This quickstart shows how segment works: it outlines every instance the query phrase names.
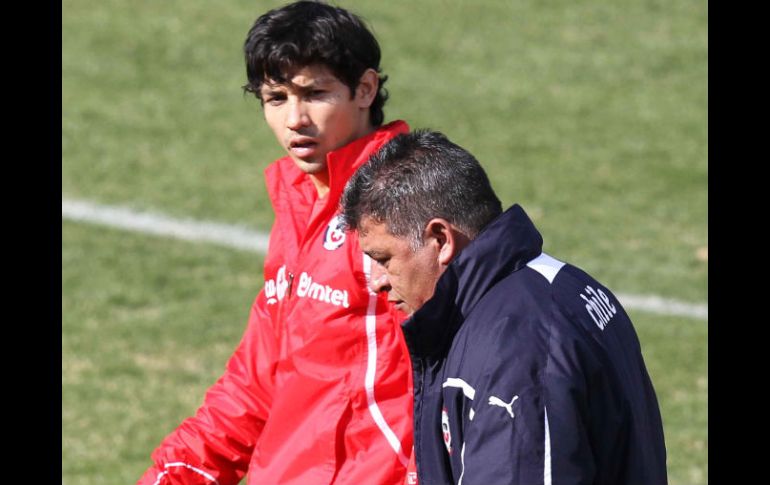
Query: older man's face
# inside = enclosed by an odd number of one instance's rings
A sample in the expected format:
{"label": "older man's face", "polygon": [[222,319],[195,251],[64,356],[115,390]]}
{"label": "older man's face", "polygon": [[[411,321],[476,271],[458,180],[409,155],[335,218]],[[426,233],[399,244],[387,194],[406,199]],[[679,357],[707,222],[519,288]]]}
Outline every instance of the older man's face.
{"label": "older man's face", "polygon": [[376,291],[387,291],[389,295],[388,299],[396,304],[397,308],[410,315],[424,304],[433,295],[436,283],[442,272],[438,257],[438,251],[435,245],[427,244],[414,251],[407,240],[393,235],[389,232],[386,224],[377,222],[365,216],[361,222],[359,230],[359,241],[363,251],[375,261],[380,268],[373,268],[371,286]]}

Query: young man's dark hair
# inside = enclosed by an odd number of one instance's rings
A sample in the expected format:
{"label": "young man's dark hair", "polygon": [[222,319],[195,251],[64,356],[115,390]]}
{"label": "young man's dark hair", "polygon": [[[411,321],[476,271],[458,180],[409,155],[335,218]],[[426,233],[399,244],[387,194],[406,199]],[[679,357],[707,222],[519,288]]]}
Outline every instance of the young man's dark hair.
{"label": "young man's dark hair", "polygon": [[564,484],[663,485],[667,483],[665,442],[659,406],[631,320],[613,292],[582,270],[542,252],[543,238],[518,204],[499,214],[499,204],[476,158],[438,133],[416,132],[395,138],[370,159],[350,181],[343,196],[343,213],[348,224],[357,230],[360,246],[384,272],[372,286],[375,291],[388,291],[388,298],[412,317],[402,324],[414,370],[414,453],[420,483],[529,484]]}
{"label": "young man's dark hair", "polygon": [[397,136],[370,158],[369,162],[358,170],[348,183],[342,199],[344,221],[351,228],[359,227],[361,215],[365,215],[379,222],[387,222],[388,229],[394,235],[408,238],[415,250],[422,245],[422,231],[429,220],[435,217],[441,217],[461,228],[471,237],[475,237],[479,231],[502,212],[501,204],[492,187],[486,174],[473,155],[448,140],[443,134],[426,130],[417,130],[411,133]]}
{"label": "young man's dark hair", "polygon": [[[266,78],[284,84],[298,68],[320,63],[330,69],[337,78],[349,87],[352,96],[365,70],[374,69],[377,73],[381,73],[380,63],[381,53],[378,42],[359,17],[341,8],[314,1],[300,1],[282,8],[271,10],[260,17],[251,29],[244,45],[248,82],[243,88],[261,99],[260,88]],[[383,106],[388,98],[387,91],[383,88],[388,76],[379,74],[379,90],[370,108],[372,126],[380,126],[384,120]],[[300,29],[291,26],[301,23],[305,26]]]}

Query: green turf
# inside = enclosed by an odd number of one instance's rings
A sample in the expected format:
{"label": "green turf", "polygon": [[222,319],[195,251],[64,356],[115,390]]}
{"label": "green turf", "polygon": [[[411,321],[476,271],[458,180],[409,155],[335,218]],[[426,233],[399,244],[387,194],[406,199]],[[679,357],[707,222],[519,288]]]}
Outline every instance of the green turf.
{"label": "green turf", "polygon": [[[404,118],[415,127],[438,128],[479,157],[505,205],[521,202],[543,232],[547,252],[583,267],[618,293],[654,294],[695,303],[708,298],[707,149],[708,4],[697,1],[517,1],[369,0],[343,4],[364,15],[380,39],[391,98],[386,105],[386,119]],[[255,16],[284,2],[176,0],[163,1],[69,0],[62,4],[62,196],[153,210],[180,217],[207,219],[269,230],[272,216],[260,172],[281,153],[264,123],[257,100],[242,95],[245,74],[240,46]],[[63,470],[65,483],[129,483],[142,470],[156,441],[199,404],[204,389],[216,378],[242,330],[250,301],[260,284],[259,257],[217,248],[129,235],[105,229],[65,224],[63,238]],[[634,313],[663,409],[673,484],[707,483],[707,323]]]}
{"label": "green turf", "polygon": [[262,259],[250,253],[226,251],[216,247],[183,243],[90,226],[62,222],[62,471],[65,484],[102,484],[134,483],[150,463],[149,454],[165,435],[200,405],[205,389],[216,380],[245,328],[251,302],[259,287]]}
{"label": "green turf", "polygon": [[633,320],[642,345],[642,350],[648,370],[655,387],[662,413],[667,450],[669,477],[669,484],[691,485],[707,483],[708,465],[708,330],[705,322],[689,319],[655,316],[639,312],[629,312]]}

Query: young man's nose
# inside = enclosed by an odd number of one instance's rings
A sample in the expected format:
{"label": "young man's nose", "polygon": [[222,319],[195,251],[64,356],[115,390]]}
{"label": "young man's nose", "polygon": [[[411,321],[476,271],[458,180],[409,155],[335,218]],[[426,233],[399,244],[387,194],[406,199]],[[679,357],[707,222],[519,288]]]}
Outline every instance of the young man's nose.
{"label": "young man's nose", "polygon": [[304,104],[300,101],[296,100],[290,100],[287,107],[288,111],[286,117],[286,124],[289,129],[296,130],[305,126],[307,126],[309,120],[307,114]]}

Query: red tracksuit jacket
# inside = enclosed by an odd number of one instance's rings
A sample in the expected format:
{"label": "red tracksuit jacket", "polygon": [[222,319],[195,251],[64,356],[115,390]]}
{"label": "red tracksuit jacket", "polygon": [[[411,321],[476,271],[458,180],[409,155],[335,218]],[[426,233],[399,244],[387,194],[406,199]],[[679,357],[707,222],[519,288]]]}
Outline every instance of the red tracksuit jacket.
{"label": "red tracksuit jacket", "polygon": [[138,482],[142,485],[199,484],[237,484],[248,471],[248,485],[405,484],[406,468],[412,449],[412,397],[410,363],[399,324],[405,316],[391,309],[384,295],[375,295],[366,288],[372,261],[362,253],[355,235],[340,230],[337,220],[339,198],[349,177],[376,150],[395,135],[409,130],[405,122],[396,121],[327,155],[331,190],[320,202],[312,181],[286,156],[266,168],[266,182],[276,216],[265,264],[265,285],[253,303],[247,329],[220,379],[207,391],[202,406],[161,443],[151,456],[155,463]]}

